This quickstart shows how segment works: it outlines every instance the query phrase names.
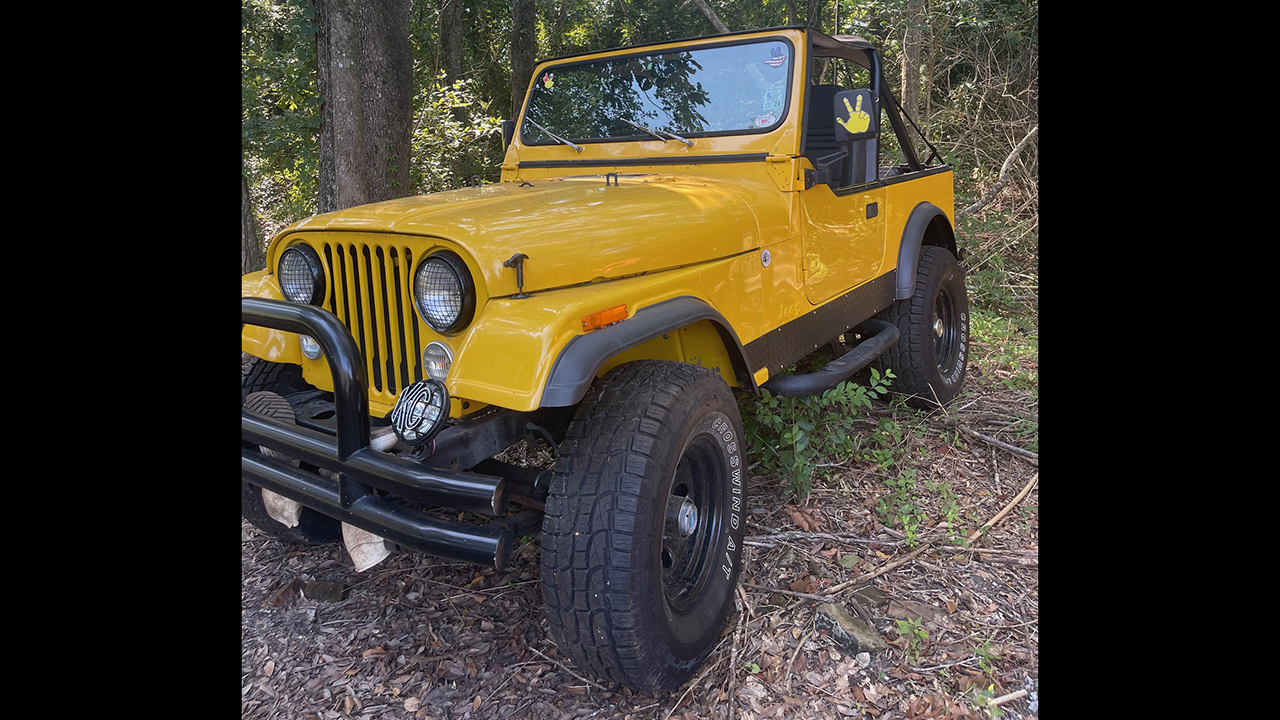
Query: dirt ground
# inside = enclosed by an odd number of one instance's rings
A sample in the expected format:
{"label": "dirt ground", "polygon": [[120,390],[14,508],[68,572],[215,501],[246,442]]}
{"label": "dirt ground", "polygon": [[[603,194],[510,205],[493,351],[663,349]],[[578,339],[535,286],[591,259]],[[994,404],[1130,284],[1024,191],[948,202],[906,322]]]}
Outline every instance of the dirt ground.
{"label": "dirt ground", "polygon": [[[242,523],[242,718],[630,719],[755,718],[971,718],[1038,717],[1038,459],[1011,430],[1021,418],[1038,416],[1036,395],[1009,390],[975,361],[967,390],[945,413],[921,414],[878,403],[864,424],[892,417],[903,427],[899,457],[918,471],[912,499],[930,519],[912,539],[878,510],[896,470],[864,460],[829,463],[803,510],[787,504],[784,481],[768,476],[752,476],[743,585],[715,653],[693,680],[673,694],[640,694],[584,675],[561,656],[542,617],[536,537],[514,551],[508,567],[498,571],[416,555],[394,555],[369,571],[357,574],[341,546],[289,547]],[[824,599],[868,619],[889,647],[865,656],[844,651],[814,619]],[[339,583],[340,598],[308,599],[329,587],[315,582]],[[956,527],[940,525],[949,501]],[[957,538],[973,536],[998,517],[991,527],[964,547]]]}

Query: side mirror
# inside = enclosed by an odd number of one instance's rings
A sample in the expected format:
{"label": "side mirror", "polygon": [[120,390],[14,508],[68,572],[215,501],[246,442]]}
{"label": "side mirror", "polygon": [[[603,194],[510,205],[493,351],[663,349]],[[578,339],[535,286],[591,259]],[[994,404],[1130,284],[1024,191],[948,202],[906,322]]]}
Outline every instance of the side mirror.
{"label": "side mirror", "polygon": [[833,109],[835,116],[835,138],[838,143],[867,139],[878,136],[879,107],[870,89],[856,89],[837,93],[834,98]]}
{"label": "side mirror", "polygon": [[514,138],[515,124],[515,120],[510,119],[506,119],[501,122],[503,145],[504,152],[508,148]]}

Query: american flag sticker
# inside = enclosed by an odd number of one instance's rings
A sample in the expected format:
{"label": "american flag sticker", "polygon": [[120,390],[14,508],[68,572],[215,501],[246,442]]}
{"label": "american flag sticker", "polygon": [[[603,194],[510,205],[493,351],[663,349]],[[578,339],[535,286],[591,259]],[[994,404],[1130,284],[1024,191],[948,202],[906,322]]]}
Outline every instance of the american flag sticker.
{"label": "american flag sticker", "polygon": [[764,61],[767,65],[775,68],[779,67],[785,63],[787,58],[780,47],[774,46],[776,47],[771,48],[771,58]]}

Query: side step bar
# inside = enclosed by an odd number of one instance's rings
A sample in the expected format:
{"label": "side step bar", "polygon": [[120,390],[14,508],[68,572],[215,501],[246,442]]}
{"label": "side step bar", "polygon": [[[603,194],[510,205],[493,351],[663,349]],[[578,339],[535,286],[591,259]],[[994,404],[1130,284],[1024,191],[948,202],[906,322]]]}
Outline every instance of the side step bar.
{"label": "side step bar", "polygon": [[898,341],[901,333],[896,326],[884,320],[872,319],[865,321],[853,330],[861,334],[876,333],[871,337],[867,338],[845,355],[832,361],[816,372],[805,374],[775,376],[761,386],[776,395],[798,397],[819,394],[846,380],[869,364]]}

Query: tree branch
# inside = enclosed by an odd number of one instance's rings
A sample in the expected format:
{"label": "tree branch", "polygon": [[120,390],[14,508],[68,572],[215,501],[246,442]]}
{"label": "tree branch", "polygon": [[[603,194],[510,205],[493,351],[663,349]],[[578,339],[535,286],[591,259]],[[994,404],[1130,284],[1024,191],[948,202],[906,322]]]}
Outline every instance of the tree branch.
{"label": "tree branch", "polygon": [[1012,164],[1031,139],[1038,131],[1038,123],[1028,133],[1013,149],[1003,163],[996,183],[974,204],[957,212],[956,217],[961,217],[977,211],[989,203],[1009,182],[1008,172]]}

